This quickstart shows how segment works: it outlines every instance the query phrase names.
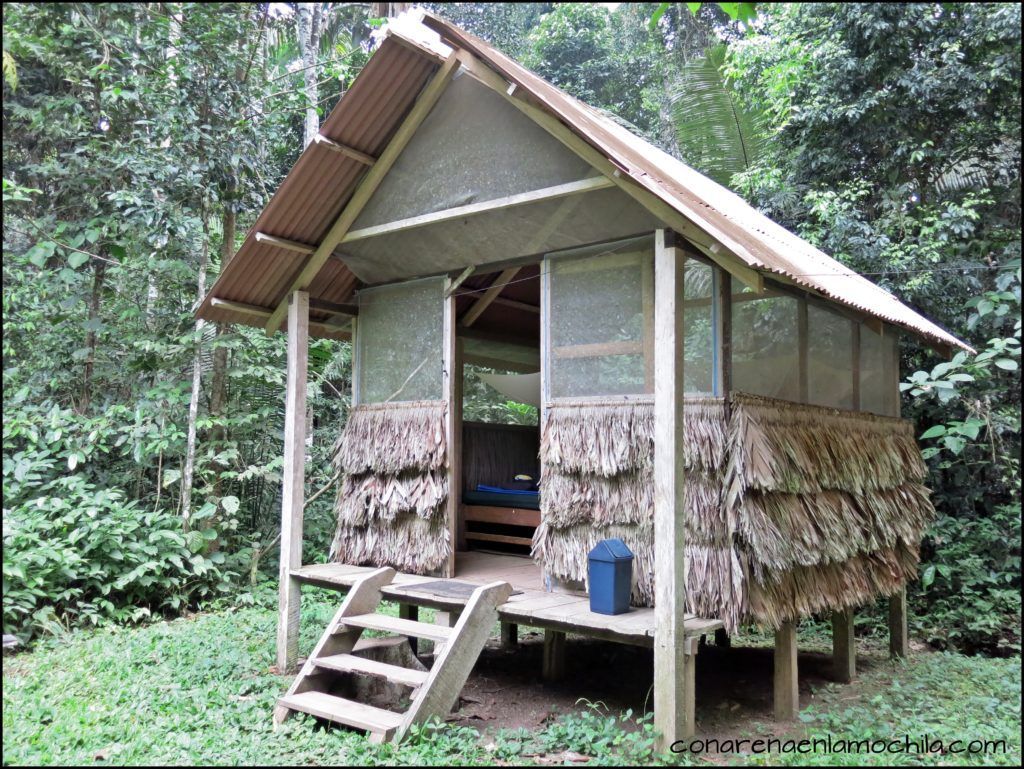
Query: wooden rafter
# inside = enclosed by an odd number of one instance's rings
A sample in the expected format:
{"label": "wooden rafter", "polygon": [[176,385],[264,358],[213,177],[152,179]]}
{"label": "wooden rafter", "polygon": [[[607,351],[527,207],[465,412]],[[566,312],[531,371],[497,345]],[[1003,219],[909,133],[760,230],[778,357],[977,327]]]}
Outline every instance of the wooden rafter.
{"label": "wooden rafter", "polygon": [[496,304],[536,314],[540,314],[540,309],[539,305],[534,305],[529,303],[498,296],[492,302]]}
{"label": "wooden rafter", "polygon": [[[264,307],[213,297],[211,301],[211,307],[246,315],[263,320],[268,320],[272,314],[271,308]],[[309,328],[322,334],[333,335],[346,335],[350,333],[347,322],[343,325],[337,325],[325,322],[310,321],[308,324]],[[319,300],[310,299],[308,303],[311,309],[316,304],[320,304]],[[344,313],[334,313],[340,315]]]}
{"label": "wooden rafter", "polygon": [[300,253],[305,254],[310,254],[317,250],[315,246],[271,235],[261,232],[255,232],[255,239],[257,242],[264,243]]}
{"label": "wooden rafter", "polygon": [[365,165],[370,166],[375,164],[377,159],[370,155],[343,144],[336,142],[319,133],[314,139],[315,144],[355,160]]}
{"label": "wooden rafter", "polygon": [[291,282],[282,299],[265,325],[266,332],[271,335],[280,328],[287,311],[287,296],[295,290],[303,290],[308,288],[337,246],[341,242],[400,154],[444,91],[460,65],[454,53],[444,62],[424,89],[396,133],[375,163],[368,170],[332,227],[313,253],[308,256],[302,268]]}
{"label": "wooden rafter", "polygon": [[467,328],[472,326],[480,316],[493,302],[504,288],[520,271],[521,267],[512,267],[501,272],[493,283],[474,303],[464,314],[459,324]]}

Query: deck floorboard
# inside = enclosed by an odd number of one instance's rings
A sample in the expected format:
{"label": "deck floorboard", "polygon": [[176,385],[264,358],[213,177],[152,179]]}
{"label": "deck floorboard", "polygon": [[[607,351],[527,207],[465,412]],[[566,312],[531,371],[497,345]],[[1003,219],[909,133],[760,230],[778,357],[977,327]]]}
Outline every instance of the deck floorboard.
{"label": "deck floorboard", "polygon": [[[625,614],[617,615],[598,614],[590,611],[588,596],[578,593],[545,591],[540,566],[525,557],[472,551],[457,554],[455,580],[478,584],[484,584],[500,580],[508,582],[518,592],[498,607],[499,620],[525,626],[553,629],[635,645],[652,646],[655,628],[654,610],[649,608],[636,608]],[[434,595],[423,592],[405,592],[404,587],[439,580],[437,576],[424,576],[399,573],[392,584],[381,590],[389,598],[411,604],[448,610],[463,607],[466,600],[448,595]],[[361,576],[374,568],[339,564],[317,564],[303,567],[292,572],[302,582],[335,589],[347,589]],[[684,622],[686,636],[704,635],[724,626],[721,621],[686,614]]]}

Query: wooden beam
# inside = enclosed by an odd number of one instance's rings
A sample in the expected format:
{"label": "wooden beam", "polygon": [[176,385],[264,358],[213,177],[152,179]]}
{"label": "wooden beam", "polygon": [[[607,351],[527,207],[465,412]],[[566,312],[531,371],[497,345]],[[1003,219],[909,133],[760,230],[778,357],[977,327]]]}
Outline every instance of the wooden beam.
{"label": "wooden beam", "polygon": [[[214,297],[211,301],[211,307],[218,308],[247,315],[264,320],[268,319],[273,312],[269,308],[221,299]],[[346,325],[336,325],[328,323],[309,321],[308,328],[323,334],[334,335],[351,335]],[[315,300],[310,299],[309,303],[311,307]]]}
{"label": "wooden beam", "polygon": [[475,328],[469,328],[459,325],[457,329],[457,335],[464,338],[495,342],[522,347],[532,351],[538,350],[538,341],[533,338],[500,332]]}
{"label": "wooden beam", "polygon": [[476,366],[490,368],[502,371],[506,371],[518,373],[536,373],[540,370],[539,355],[537,363],[529,363],[485,356],[468,353],[463,353],[463,359],[464,363]]}
{"label": "wooden beam", "polygon": [[540,309],[539,305],[535,305],[516,300],[508,299],[501,296],[493,298],[492,303],[498,305],[505,306],[534,314],[540,314]]}
{"label": "wooden beam", "polygon": [[309,305],[311,310],[330,313],[333,315],[339,315],[351,318],[358,316],[358,305],[352,304],[345,304],[335,303],[319,299],[310,298]]}
{"label": "wooden beam", "polygon": [[277,665],[280,675],[294,671],[297,662],[300,613],[300,584],[292,575],[292,571],[302,566],[307,369],[308,363],[308,294],[303,291],[294,291],[288,298],[287,374],[284,435],[284,462],[282,484],[282,507],[279,582],[279,603],[277,637]]}
{"label": "wooden beam", "polygon": [[[418,621],[419,617],[419,607],[414,605],[403,603],[399,603],[398,610],[398,615],[400,619],[404,619],[412,621]],[[407,639],[413,654],[416,655],[418,651],[418,643],[419,639],[410,635]]]}
{"label": "wooden beam", "polygon": [[[424,89],[401,125],[375,164],[368,170],[345,207],[323,240],[305,262],[302,268],[291,282],[289,292],[307,289],[335,249],[345,236],[396,160],[444,91],[460,65],[454,53],[439,69]],[[266,324],[265,329],[268,334],[276,332],[283,321],[287,308],[286,302],[282,301]]]}
{"label": "wooden beam", "polygon": [[509,92],[510,83],[468,51],[462,50],[456,52],[465,72],[504,97],[510,103],[589,163],[666,224],[688,239],[711,259],[734,274],[757,292],[764,285],[760,274],[735,254],[730,243],[718,241],[640,182],[626,174],[600,151],[585,141],[556,116],[522,99],[517,91]]}
{"label": "wooden beam", "polygon": [[809,393],[809,331],[808,308],[806,298],[800,298],[797,305],[798,309],[797,327],[798,343],[798,395],[800,403],[808,403]]}
{"label": "wooden beam", "polygon": [[545,682],[559,682],[565,677],[565,642],[566,636],[564,632],[548,629],[544,629],[542,677]]}
{"label": "wooden beam", "polygon": [[861,407],[861,397],[860,378],[861,364],[860,360],[861,356],[861,324],[853,321],[851,331],[851,359],[852,381],[852,401],[851,408],[855,411],[860,411]]}
{"label": "wooden beam", "polygon": [[643,328],[642,347],[644,371],[644,393],[654,393],[654,361],[655,357],[654,328],[654,267],[653,260],[645,257],[641,263],[641,304]]}
{"label": "wooden beam", "polygon": [[904,586],[889,598],[888,624],[889,628],[889,646],[890,656],[896,658],[906,658],[909,654],[909,639],[908,635],[906,590]]}
{"label": "wooden beam", "polygon": [[628,341],[622,341],[571,345],[552,348],[553,357],[557,359],[590,358],[595,357],[633,354],[643,354],[645,349],[643,340]]}
{"label": "wooden beam", "polygon": [[254,237],[257,242],[275,246],[303,254],[312,254],[316,250],[315,246],[267,234],[260,232],[256,232]]}
{"label": "wooden beam", "polygon": [[797,663],[796,627],[794,621],[785,621],[775,633],[773,685],[774,715],[776,720],[784,721],[795,720],[799,710],[799,697]]}
{"label": "wooden beam", "polygon": [[447,453],[447,486],[448,490],[446,512],[450,549],[444,575],[450,578],[455,576],[455,555],[458,542],[458,513],[461,487],[461,393],[462,365],[459,355],[459,343],[456,336],[456,299],[447,290],[450,286],[450,281],[446,279],[446,295],[443,301],[443,334],[442,338],[443,386],[443,397],[446,403],[445,425]]}
{"label": "wooden beam", "polygon": [[715,395],[728,399],[732,389],[732,303],[734,299],[731,289],[731,277],[729,273],[717,267],[714,273],[714,287],[717,292],[715,305],[717,313],[714,319],[716,332],[716,342]]}
{"label": "wooden beam", "polygon": [[683,366],[685,349],[682,300],[684,296],[684,254],[674,246],[668,230],[657,230],[655,237],[655,272],[654,483],[654,568],[656,575],[654,605],[656,631],[654,639],[654,728],[660,735],[659,750],[667,750],[674,742],[692,736],[692,706],[687,700],[687,648],[684,622],[685,610],[684,474],[681,459],[684,454],[684,385]]}
{"label": "wooden beam", "polygon": [[314,138],[314,144],[350,158],[368,166],[372,166],[376,163],[377,159],[370,155],[343,144],[336,142],[321,134],[317,134]]}
{"label": "wooden beam", "polygon": [[463,270],[461,274],[450,283],[445,295],[446,299],[452,295],[464,282],[467,279],[476,271],[476,265],[470,265]]}
{"label": "wooden beam", "polygon": [[460,321],[460,325],[466,328],[470,328],[480,316],[490,305],[505,287],[520,271],[521,267],[513,267],[502,271],[491,286],[484,292],[464,314]]}
{"label": "wooden beam", "polygon": [[698,249],[718,265],[751,289],[756,294],[762,294],[764,290],[764,276],[759,272],[745,265],[735,258],[728,258],[723,248],[715,242],[706,247],[700,243],[691,240]]}
{"label": "wooden beam", "polygon": [[452,220],[462,219],[496,210],[506,209],[538,202],[547,201],[607,188],[614,186],[613,182],[602,176],[580,180],[524,193],[465,205],[351,231],[343,238],[342,243],[347,243],[399,232]]}
{"label": "wooden beam", "polygon": [[856,676],[856,650],[854,630],[854,612],[852,606],[841,609],[833,609],[832,617],[833,669],[835,680],[844,683],[850,682]]}
{"label": "wooden beam", "polygon": [[515,649],[518,645],[518,624],[509,622],[500,622],[500,634],[501,648],[508,650]]}

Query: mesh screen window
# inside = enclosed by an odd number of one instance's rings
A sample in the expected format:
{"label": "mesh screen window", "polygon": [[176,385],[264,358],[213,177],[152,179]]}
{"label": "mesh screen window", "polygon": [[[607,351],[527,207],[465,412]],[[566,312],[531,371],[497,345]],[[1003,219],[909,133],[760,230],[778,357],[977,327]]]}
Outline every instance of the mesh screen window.
{"label": "mesh screen window", "polygon": [[360,401],[367,404],[391,401],[440,400],[443,396],[443,337],[444,279],[437,278],[360,291],[357,334],[360,392]]}
{"label": "mesh screen window", "polygon": [[550,313],[548,319],[550,334],[551,397],[558,398],[605,395],[653,393],[653,238],[592,255],[550,258]]}
{"label": "mesh screen window", "polygon": [[732,283],[732,383],[735,390],[757,395],[798,402],[800,397],[798,318],[799,303],[797,299],[786,295],[757,296],[741,283],[733,278]]}

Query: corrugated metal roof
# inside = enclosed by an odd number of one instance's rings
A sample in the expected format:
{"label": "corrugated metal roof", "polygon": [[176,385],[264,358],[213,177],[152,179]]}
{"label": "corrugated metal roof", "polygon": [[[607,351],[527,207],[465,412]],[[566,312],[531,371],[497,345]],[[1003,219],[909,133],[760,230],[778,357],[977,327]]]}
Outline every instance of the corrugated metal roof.
{"label": "corrugated metal roof", "polygon": [[[241,247],[209,291],[197,314],[213,322],[262,326],[265,322],[255,315],[214,305],[214,298],[273,310],[284,296],[295,275],[301,270],[305,257],[301,253],[254,239],[259,232],[314,246],[320,242],[342,210],[369,166],[314,142],[306,148],[244,240]],[[435,62],[393,38],[387,38],[322,125],[319,133],[334,141],[377,158],[437,67]],[[329,259],[310,287],[310,298],[338,304],[350,301],[358,280],[339,259]],[[334,334],[312,327],[311,335],[343,338],[345,334]],[[330,313],[311,310],[311,320],[325,320]]]}
{"label": "corrugated metal roof", "polygon": [[[940,347],[969,347],[885,291],[764,216],[735,194],[628,131],[613,120],[543,80],[481,40],[432,15],[414,11],[392,21],[379,48],[320,129],[324,136],[373,156],[379,155],[441,60],[455,48],[467,51],[523,91],[530,102],[555,116],[631,178],[728,249],[749,268],[783,277],[808,290],[918,334]],[[257,316],[213,306],[213,297],[273,309],[281,300],[305,261],[302,254],[254,240],[257,231],[312,245],[318,244],[340,213],[367,168],[363,164],[313,143],[305,150],[199,309],[198,316],[217,322],[263,325]],[[310,286],[311,298],[337,303],[349,301],[358,282],[340,260],[330,259]],[[313,328],[310,334],[337,336]]]}
{"label": "corrugated metal roof", "polygon": [[[916,333],[942,346],[955,346],[970,350],[969,346],[907,306],[891,294],[766,217],[734,193],[637,136],[602,113],[558,89],[485,42],[431,14],[426,14],[423,23],[438,34],[446,45],[467,50],[531,96],[636,181],[678,211],[754,269],[780,275],[836,301]],[[406,34],[407,21],[395,33]]]}

